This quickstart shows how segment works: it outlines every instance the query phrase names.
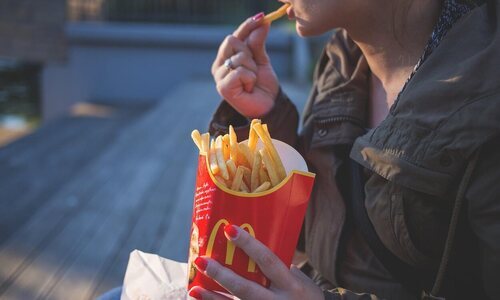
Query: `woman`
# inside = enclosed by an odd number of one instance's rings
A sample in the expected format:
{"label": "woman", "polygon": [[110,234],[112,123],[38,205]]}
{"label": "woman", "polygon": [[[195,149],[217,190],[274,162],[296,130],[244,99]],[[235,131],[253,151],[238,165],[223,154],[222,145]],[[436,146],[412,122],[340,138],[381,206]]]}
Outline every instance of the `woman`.
{"label": "woman", "polygon": [[[243,279],[208,257],[196,259],[197,268],[242,299],[416,299],[437,296],[453,299],[500,299],[500,191],[497,183],[500,179],[500,104],[500,57],[500,38],[497,31],[498,0],[487,3],[455,0],[381,0],[377,1],[345,0],[285,0],[292,3],[287,15],[295,20],[297,33],[302,36],[317,35],[337,27],[317,65],[311,97],[303,114],[303,130],[297,135],[298,113],[281,88],[265,49],[265,41],[270,26],[264,23],[262,13],[247,20],[222,43],[212,69],[218,92],[224,99],[211,124],[212,134],[225,133],[229,124],[239,125],[239,136],[247,132],[248,119],[259,118],[268,125],[273,136],[297,147],[317,176],[304,227],[306,253],[309,261],[303,272],[284,265],[265,247],[236,226],[227,227],[226,236],[253,258],[273,284],[267,289]],[[226,299],[220,295],[195,286],[189,294],[198,299]]]}

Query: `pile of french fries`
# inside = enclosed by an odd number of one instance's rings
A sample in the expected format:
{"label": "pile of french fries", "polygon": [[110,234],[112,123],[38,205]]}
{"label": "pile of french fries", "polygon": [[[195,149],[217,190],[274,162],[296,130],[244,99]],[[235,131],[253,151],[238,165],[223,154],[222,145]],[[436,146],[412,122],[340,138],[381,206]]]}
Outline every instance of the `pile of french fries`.
{"label": "pile of french fries", "polygon": [[[214,139],[211,139],[209,133],[200,134],[199,130],[193,130],[191,136],[194,142],[199,149],[200,153],[208,155],[209,168],[217,181],[224,186],[233,190],[248,193],[256,193],[263,192],[279,184],[286,176],[286,172],[280,157],[273,144],[266,124],[261,124],[261,120],[255,119],[251,122],[248,141],[238,142],[233,126],[229,126],[229,133],[223,136],[218,136]],[[256,149],[259,138],[264,146],[262,149]]]}

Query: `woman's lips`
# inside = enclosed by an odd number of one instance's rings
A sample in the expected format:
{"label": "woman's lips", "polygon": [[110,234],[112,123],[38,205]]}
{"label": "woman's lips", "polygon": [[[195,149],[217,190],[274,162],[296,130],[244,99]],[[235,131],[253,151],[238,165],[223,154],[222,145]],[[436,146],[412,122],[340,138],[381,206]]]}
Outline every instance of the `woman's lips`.
{"label": "woman's lips", "polygon": [[293,7],[291,6],[287,9],[287,13],[288,17],[290,20],[295,19],[295,13],[294,15]]}

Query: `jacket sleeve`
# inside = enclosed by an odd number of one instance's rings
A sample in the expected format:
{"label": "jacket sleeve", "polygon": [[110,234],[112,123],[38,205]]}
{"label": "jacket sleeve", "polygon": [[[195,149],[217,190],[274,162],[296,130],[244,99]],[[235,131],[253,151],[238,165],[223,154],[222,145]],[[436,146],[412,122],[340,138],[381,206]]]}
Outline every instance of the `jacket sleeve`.
{"label": "jacket sleeve", "polygon": [[469,206],[468,215],[470,224],[479,244],[479,255],[480,273],[481,277],[479,281],[483,283],[483,288],[487,296],[491,299],[500,299],[500,287],[499,283],[500,273],[500,172],[499,164],[500,158],[500,140],[497,136],[494,140],[483,145],[472,179],[466,194],[466,198]]}
{"label": "jacket sleeve", "polygon": [[344,289],[340,288],[336,288],[328,291],[324,291],[325,300],[381,300],[381,299],[374,295],[365,293],[355,293],[351,291]]}
{"label": "jacket sleeve", "polygon": [[[284,92],[280,89],[274,105],[270,112],[260,118],[264,124],[267,124],[272,137],[282,141],[296,148],[297,140],[297,132],[299,119],[297,110],[295,106]],[[248,138],[249,125],[251,120],[243,116],[225,101],[223,100],[216,111],[209,125],[209,130],[212,135],[217,135],[226,134],[229,130],[229,125],[233,125],[237,134],[239,140],[244,140]]]}

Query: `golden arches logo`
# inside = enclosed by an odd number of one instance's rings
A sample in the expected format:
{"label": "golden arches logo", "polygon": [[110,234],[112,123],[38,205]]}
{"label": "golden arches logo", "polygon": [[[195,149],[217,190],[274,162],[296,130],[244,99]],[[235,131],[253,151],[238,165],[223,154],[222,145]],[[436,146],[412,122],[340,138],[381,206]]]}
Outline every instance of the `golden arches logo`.
{"label": "golden arches logo", "polygon": [[[206,252],[206,256],[211,257],[217,233],[222,225],[229,225],[229,222],[225,219],[220,219],[214,226],[210,235],[208,243]],[[228,240],[227,243],[226,250],[225,265],[232,265],[234,257],[235,247],[234,243]],[[255,233],[251,225],[247,223],[245,223],[239,226],[248,232],[251,236],[255,238]],[[248,272],[255,272],[255,262],[251,259],[249,259],[248,268],[247,267]]]}

